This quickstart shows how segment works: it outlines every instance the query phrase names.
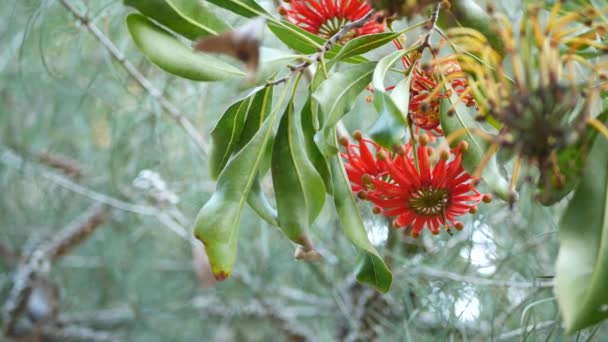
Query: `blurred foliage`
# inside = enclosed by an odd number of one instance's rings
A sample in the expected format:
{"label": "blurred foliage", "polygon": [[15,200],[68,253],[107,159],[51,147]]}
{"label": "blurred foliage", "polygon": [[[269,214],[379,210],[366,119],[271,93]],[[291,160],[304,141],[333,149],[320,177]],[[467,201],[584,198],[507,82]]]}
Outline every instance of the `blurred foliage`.
{"label": "blurred foliage", "polygon": [[[119,324],[107,329],[120,341],[293,340],[306,336],[318,340],[367,340],[377,336],[380,341],[497,340],[603,340],[608,334],[606,323],[565,338],[552,288],[535,286],[551,280],[557,249],[557,222],[565,203],[546,209],[533,201],[533,194],[524,183],[519,201],[512,210],[502,201],[480,207],[480,214],[465,221],[465,230],[452,237],[423,235],[418,241],[395,233],[386,241],[387,221],[372,215],[367,204],[360,204],[364,219],[381,252],[388,256],[395,276],[391,291],[383,296],[355,283],[352,269],[358,253],[340,232],[329,201],[311,232],[325,261],[318,263],[299,262],[293,259],[293,244],[246,208],[242,222],[239,257],[232,279],[203,290],[194,274],[191,242],[177,235],[155,215],[141,215],[118,209],[112,210],[112,219],[76,249],[53,266],[50,276],[61,288],[60,313],[69,315],[117,309],[130,313]],[[74,183],[125,202],[156,207],[161,212],[179,212],[184,217],[183,224],[189,230],[197,211],[215,189],[208,172],[207,159],[173,120],[164,114],[157,100],[139,86],[88,30],[76,21],[57,0],[11,0],[0,2],[0,148],[0,242],[16,251],[52,236],[95,202],[43,176],[43,172],[69,177],[39,160],[40,153],[69,157],[78,163],[82,174]],[[123,21],[129,10],[118,0],[73,1],[74,5],[89,16],[93,22],[159,90],[206,136],[221,113],[241,94],[239,80],[211,85],[178,79],[154,67],[136,50]],[[158,205],[149,193],[137,188],[133,182],[143,169],[157,172],[180,200],[177,204]],[[350,128],[370,127],[376,118],[371,104],[359,99],[345,123]],[[11,288],[11,269],[0,262],[0,303]],[[26,159],[28,171],[10,163],[7,150]],[[216,10],[233,25],[239,20],[226,11]],[[277,39],[267,35],[264,45],[277,46]],[[272,2],[262,1],[264,8],[273,9]]]}

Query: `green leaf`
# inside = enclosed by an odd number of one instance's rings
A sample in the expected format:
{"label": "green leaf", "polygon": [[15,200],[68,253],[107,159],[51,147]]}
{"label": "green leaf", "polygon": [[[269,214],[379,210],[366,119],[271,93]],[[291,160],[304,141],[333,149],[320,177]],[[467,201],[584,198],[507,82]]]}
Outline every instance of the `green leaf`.
{"label": "green leaf", "polygon": [[[242,148],[252,139],[263,124],[265,120],[272,110],[273,87],[261,87],[261,89],[257,88],[252,91],[251,102],[247,109],[246,120],[242,132],[238,138],[238,142],[236,145],[236,152]],[[226,144],[226,140],[218,140],[218,142],[222,144]]]}
{"label": "green leaf", "polygon": [[405,51],[401,50],[398,50],[382,58],[378,63],[374,71],[372,81],[372,85],[375,90],[386,91],[386,89],[384,85],[384,81],[387,73],[391,67],[405,55]]}
{"label": "green leaf", "polygon": [[376,34],[364,35],[348,41],[340,51],[334,58],[334,59],[339,61],[358,56],[365,53],[373,50],[385,45],[401,35],[401,32],[386,32]]}
{"label": "green leaf", "polygon": [[[210,134],[212,142],[209,157],[210,175],[215,180],[226,165],[230,157],[245,146],[257,132],[262,125],[267,115],[271,112],[273,90],[271,86],[254,92],[230,106],[220,119]],[[270,224],[278,227],[277,214],[262,191],[258,176],[253,185],[247,201],[251,208],[263,219]]]}
{"label": "green leaf", "polygon": [[252,185],[250,192],[247,198],[247,203],[251,209],[255,211],[258,216],[265,221],[270,225],[275,227],[279,227],[278,219],[278,215],[276,210],[271,204],[262,189],[259,173]]}
{"label": "green leaf", "polygon": [[389,148],[402,143],[402,140],[405,135],[406,119],[405,115],[400,111],[391,98],[388,93],[382,92],[374,92],[374,103],[376,110],[380,115],[369,130],[368,133],[372,140],[384,147]]}
{"label": "green leaf", "polygon": [[313,98],[319,103],[323,116],[323,126],[320,132],[316,133],[315,140],[323,155],[330,156],[337,153],[338,149],[333,143],[331,135],[336,124],[345,114],[351,110],[359,95],[370,83],[377,62],[366,62],[360,64],[354,65],[341,72],[333,74],[325,81],[318,88],[313,94]]}
{"label": "green leaf", "polygon": [[[325,39],[317,36],[291,23],[284,20],[279,21],[269,21],[267,25],[271,32],[287,46],[297,52],[309,55],[313,54],[321,48],[325,42]],[[349,63],[360,63],[365,62],[368,60],[361,56],[349,55],[339,59]],[[328,59],[332,59],[338,55],[343,48],[341,45],[335,45],[327,53],[325,57]]]}
{"label": "green leaf", "polygon": [[[481,162],[488,149],[488,144],[472,131],[482,129],[478,122],[474,120],[469,108],[461,101],[460,102],[455,92],[448,83],[446,86],[446,91],[450,91],[452,95],[450,98],[442,98],[440,104],[440,115],[441,127],[446,137],[453,133],[465,129],[466,134],[455,140],[451,147],[454,147],[462,140],[466,141],[469,146],[468,150],[463,154],[462,165],[469,173],[473,173]],[[511,200],[509,190],[509,184],[499,173],[495,155],[494,154],[483,171],[482,178],[487,185],[490,191],[505,201]],[[448,113],[450,108],[454,107],[454,112],[451,117]]]}
{"label": "green leaf", "polygon": [[[238,101],[230,106],[222,116],[213,129],[210,134],[211,138],[211,148],[209,154],[209,164],[211,177],[215,180],[224,168],[234,151],[238,151],[237,144],[239,143],[252,98],[250,96]],[[251,136],[256,132],[248,132]]]}
{"label": "green leaf", "polygon": [[[272,33],[284,43],[287,47],[296,51],[297,52],[307,54],[314,54],[324,43],[325,40],[306,31],[301,28],[286,21],[282,20],[280,21],[270,21],[266,24]],[[336,54],[334,46],[334,55]]]}
{"label": "green leaf", "polygon": [[348,181],[341,158],[338,156],[333,156],[330,161],[334,192],[334,202],[342,228],[347,238],[358,248],[362,250],[363,254],[363,261],[358,263],[356,271],[358,281],[369,285],[380,292],[385,293],[390,289],[392,282],[392,274],[379,254],[369,240]]}
{"label": "green leaf", "polygon": [[259,16],[270,16],[270,14],[254,0],[206,0],[213,4],[228,10],[241,16],[247,17],[249,18]]}
{"label": "green leaf", "polygon": [[214,56],[200,53],[196,53],[184,45],[171,34],[154,23],[141,14],[129,14],[126,20],[129,31],[136,45],[150,61],[169,73],[192,80],[199,81],[219,81],[243,77],[245,74],[235,67]]}
{"label": "green leaf", "polygon": [[384,84],[384,80],[388,71],[394,63],[400,60],[404,56],[404,51],[395,51],[395,52],[381,59],[376,67],[372,80],[372,84],[374,88],[374,104],[376,110],[380,115],[368,132],[372,139],[379,144],[388,148],[400,143],[405,134],[407,114],[409,103],[409,88],[412,72],[405,79],[405,83],[400,85],[398,91],[405,94],[398,94],[400,103],[405,103],[405,111],[401,110],[394,101],[392,96],[387,93]]}
{"label": "green leaf", "polygon": [[133,7],[146,16],[155,20],[175,32],[191,40],[208,35],[216,35],[219,33],[230,29],[230,26],[219,18],[211,11],[199,1],[195,0],[124,0],[125,5]]}
{"label": "green leaf", "polygon": [[[252,187],[258,175],[258,169],[264,156],[264,152],[272,136],[274,124],[278,115],[279,105],[277,105],[254,136],[228,163],[219,176],[216,190],[211,197],[200,210],[196,218],[194,231],[196,238],[202,241],[205,245],[214,276],[221,280],[226,279],[231,273],[236,260],[239,228],[242,210]],[[287,93],[285,90],[278,103],[282,103]]]}
{"label": "green leaf", "polygon": [[309,236],[310,225],[318,215],[323,207],[325,196],[325,187],[322,179],[308,158],[305,146],[300,113],[294,110],[291,102],[284,113],[273,145],[272,164],[272,170],[273,182],[278,210],[278,219],[281,230],[293,241],[309,249],[313,248]]}
{"label": "green leaf", "polygon": [[324,182],[327,193],[331,195],[333,192],[331,177],[327,161],[323,155],[322,155],[314,141],[314,136],[316,132],[314,123],[315,117],[313,114],[313,106],[316,106],[309,97],[302,110],[301,117],[303,132],[304,145],[306,149],[309,160],[311,161],[317,171],[321,176]]}
{"label": "green leaf", "polygon": [[[250,141],[260,128],[267,116],[271,113],[272,107],[273,87],[266,87],[256,92],[247,111],[247,118],[245,123],[238,144],[234,150],[238,151]],[[277,218],[277,211],[273,208],[268,199],[262,190],[260,176],[266,173],[264,166],[271,151],[272,142],[269,142],[265,151],[263,151],[263,158],[256,178],[253,184],[247,200],[248,205],[255,211],[257,215],[271,225],[277,227],[279,226]]]}
{"label": "green leaf", "polygon": [[566,332],[570,334],[608,318],[608,249],[608,152],[608,140],[601,137],[594,142],[591,149],[585,170],[578,186],[561,219],[559,230],[560,249],[556,265],[555,289]]}

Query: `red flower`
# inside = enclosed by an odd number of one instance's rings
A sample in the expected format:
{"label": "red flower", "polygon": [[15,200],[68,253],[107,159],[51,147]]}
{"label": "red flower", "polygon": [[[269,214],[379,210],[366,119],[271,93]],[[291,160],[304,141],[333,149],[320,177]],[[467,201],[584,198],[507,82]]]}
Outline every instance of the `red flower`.
{"label": "red flower", "polygon": [[[342,142],[346,149],[346,153],[341,153],[341,156],[349,162],[344,165],[348,177],[352,187],[352,191],[363,196],[366,190],[370,190],[373,185],[373,178],[382,176],[386,174],[386,164],[374,157],[375,153],[382,150],[380,146],[371,140],[363,139],[361,133],[357,131],[352,135],[360,144],[350,144],[347,139]],[[368,146],[371,145],[372,149]]]}
{"label": "red flower", "polygon": [[[414,160],[413,148],[408,142],[399,153],[392,153],[367,140],[359,139],[359,146],[348,144],[346,153],[341,154],[346,161],[345,168],[351,183],[353,192],[357,192],[360,198],[368,200],[378,206],[373,210],[390,217],[396,217],[393,222],[395,227],[410,227],[414,236],[418,236],[425,226],[434,234],[439,234],[442,226],[448,228],[453,227],[459,230],[463,228],[463,224],[457,221],[457,217],[477,211],[477,205],[482,201],[489,201],[491,197],[479,193],[475,188],[471,175],[464,170],[461,164],[462,151],[466,149],[466,143],[462,143],[450,153],[446,151],[439,153],[439,159],[433,167],[429,158],[429,148],[421,144],[417,147],[418,169]],[[376,159],[367,155],[367,146],[370,142],[376,150]]]}
{"label": "red flower", "polygon": [[[409,116],[417,127],[442,135],[440,124],[440,103],[441,99],[451,96],[451,94],[443,90],[442,79],[438,79],[438,75],[443,75],[450,84],[452,88],[467,106],[475,106],[474,98],[471,93],[467,91],[468,84],[459,64],[453,58],[444,58],[430,66],[421,67],[419,61],[414,65],[410,88]],[[409,69],[411,65],[411,60],[407,55],[402,58],[405,69]],[[400,49],[404,49],[399,42],[395,40],[395,45]]]}
{"label": "red flower", "polygon": [[[361,0],[291,0],[284,2],[289,3],[279,7],[279,13],[292,23],[318,36],[328,39],[340,30],[341,27],[350,22],[356,21],[364,16],[372,9],[368,4]],[[347,36],[348,39],[368,34],[384,32],[385,28],[384,23],[378,22],[377,17],[370,19],[363,27],[352,31],[351,36]]]}

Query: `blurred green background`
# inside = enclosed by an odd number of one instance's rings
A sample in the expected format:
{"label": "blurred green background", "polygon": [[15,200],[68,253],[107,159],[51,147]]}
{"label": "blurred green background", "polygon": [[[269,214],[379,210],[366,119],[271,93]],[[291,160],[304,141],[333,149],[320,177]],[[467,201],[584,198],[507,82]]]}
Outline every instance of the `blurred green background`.
{"label": "blurred green background", "polygon": [[[392,290],[383,297],[354,282],[353,269],[357,251],[344,239],[329,202],[312,235],[325,260],[319,263],[303,263],[293,259],[294,245],[247,209],[242,221],[238,263],[232,279],[210,286],[208,276],[201,269],[201,255],[194,253],[190,233],[192,220],[215,188],[208,175],[206,157],[164,109],[158,95],[172,103],[206,137],[221,113],[243,92],[239,81],[214,84],[196,83],[170,76],[148,62],[134,46],[123,22],[129,10],[118,0],[67,1],[90,19],[92,23],[160,93],[145,91],[91,31],[68,12],[59,0],[4,0],[0,5],[0,242],[5,248],[25,253],[34,246],[49,240],[86,210],[100,201],[113,203],[109,218],[91,236],[51,266],[49,276],[60,293],[57,321],[98,335],[72,335],[73,340],[111,339],[121,341],[264,341],[331,340],[430,341],[452,340],[490,341],[608,340],[608,327],[604,324],[570,337],[563,336],[557,305],[550,285],[557,248],[557,222],[562,206],[543,208],[532,202],[532,194],[522,188],[521,200],[512,210],[499,201],[481,207],[478,215],[465,217],[465,230],[452,236],[424,234],[419,241],[393,233],[394,247],[386,248],[387,222],[361,203],[371,237],[390,260],[395,276]],[[346,120],[346,127],[364,129],[376,118],[371,105],[362,99]],[[14,269],[5,257],[0,264],[0,304],[9,296]],[[280,47],[276,40],[267,32],[264,46]],[[238,19],[218,9],[232,24]],[[271,1],[260,1],[268,9],[274,8]],[[518,1],[506,13],[517,13]]]}

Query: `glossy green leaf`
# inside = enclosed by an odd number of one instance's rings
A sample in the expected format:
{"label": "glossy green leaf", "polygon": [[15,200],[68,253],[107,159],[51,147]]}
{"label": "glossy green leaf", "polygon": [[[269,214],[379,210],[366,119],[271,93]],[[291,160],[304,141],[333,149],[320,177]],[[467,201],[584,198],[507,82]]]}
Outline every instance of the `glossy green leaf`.
{"label": "glossy green leaf", "polygon": [[[247,118],[245,123],[239,140],[235,150],[238,151],[250,141],[260,128],[267,116],[271,113],[272,107],[273,87],[266,87],[256,92],[252,99],[247,112]],[[268,142],[266,150],[263,153],[263,158],[260,165],[258,175],[253,183],[252,188],[247,199],[247,203],[256,213],[261,218],[269,224],[278,228],[277,212],[272,206],[262,189],[260,175],[266,174],[265,164],[270,164],[267,161],[271,152],[272,143]]]}
{"label": "glossy green leaf", "polygon": [[351,67],[330,76],[326,81],[322,83],[318,90],[313,93],[313,97],[319,104],[324,116],[324,128],[333,128],[342,117],[352,109],[357,98],[362,91],[366,89],[370,82],[377,62],[365,62]]}
{"label": "glossy green leaf", "polygon": [[[297,52],[309,55],[313,54],[321,48],[326,41],[322,38],[317,36],[289,22],[283,20],[281,21],[268,21],[268,27],[273,33],[278,38],[288,47]],[[340,58],[340,60],[344,60],[349,63],[360,63],[365,62],[368,60],[361,56],[352,55]],[[343,48],[341,45],[334,45],[326,55],[326,59],[332,59],[338,55]]]}
{"label": "glossy green leaf", "polygon": [[211,139],[211,148],[209,154],[209,164],[211,177],[215,180],[224,168],[234,151],[238,151],[237,144],[239,143],[251,101],[251,96],[236,102],[230,106],[222,116],[210,133]]}
{"label": "glossy green leaf", "polygon": [[214,35],[227,30],[231,27],[223,21],[199,1],[195,0],[124,0],[125,5],[133,7],[146,16],[155,20],[175,32],[193,41],[201,36]]}
{"label": "glossy green leaf", "polygon": [[288,238],[308,249],[313,249],[309,236],[310,225],[319,214],[323,206],[325,198],[325,187],[322,179],[308,158],[304,143],[300,112],[294,110],[293,103],[290,103],[287,108],[280,123],[273,147],[272,160],[272,170],[273,182],[277,204],[279,226]]}
{"label": "glossy green leaf", "polygon": [[372,81],[372,85],[375,90],[386,91],[384,83],[385,78],[387,73],[391,67],[405,55],[405,51],[398,50],[384,57],[378,62],[373,74]]}
{"label": "glossy green leaf", "polygon": [[608,140],[600,136],[592,146],[584,173],[578,186],[561,219],[559,230],[560,248],[556,266],[555,289],[566,332],[570,334],[608,318],[608,249],[608,152]]}
{"label": "glossy green leaf", "polygon": [[[262,125],[266,115],[270,113],[272,102],[272,86],[252,93],[229,107],[220,119],[210,134],[212,142],[209,157],[210,175],[215,180],[226,165],[230,157],[246,145],[257,132]],[[248,204],[260,217],[273,226],[278,226],[277,214],[262,191],[259,176],[255,181],[247,200]]]}
{"label": "glossy green leaf", "polygon": [[345,114],[351,110],[359,95],[370,83],[377,62],[367,62],[352,66],[338,73],[332,74],[326,81],[325,80],[313,94],[313,98],[319,103],[323,117],[323,125],[321,131],[316,134],[315,141],[324,155],[329,156],[337,153],[338,149],[333,142],[331,135],[336,124]]}
{"label": "glossy green leaf", "polygon": [[358,281],[369,285],[378,291],[384,293],[390,289],[392,282],[392,274],[379,254],[369,240],[367,233],[359,212],[348,181],[341,158],[338,156],[333,156],[330,161],[334,191],[334,201],[339,220],[345,235],[357,248],[361,249],[363,256],[363,261],[358,263],[356,271]]}
{"label": "glossy green leaf", "polygon": [[401,35],[401,32],[386,32],[376,34],[364,35],[348,41],[340,51],[334,58],[339,61],[358,56],[367,52],[374,50],[391,42],[396,38]]}
{"label": "glossy green leaf", "polygon": [[260,176],[258,175],[263,172],[259,172],[255,179],[253,183],[249,194],[247,198],[247,203],[252,210],[262,219],[270,225],[275,227],[279,227],[277,210],[274,208],[263,191]]}
{"label": "glossy green leaf", "polygon": [[387,92],[375,92],[374,97],[374,103],[376,110],[380,115],[369,130],[368,133],[372,140],[384,147],[389,148],[401,144],[406,132],[406,117],[395,104]]}
{"label": "glossy green leaf", "polygon": [[[267,25],[271,32],[285,44],[289,48],[297,52],[305,54],[314,54],[324,43],[323,39],[308,32],[295,25],[292,24],[286,21],[271,21],[267,23]],[[336,53],[334,49],[333,53]]]}
{"label": "glossy green leaf", "polygon": [[[467,133],[455,140],[451,147],[454,147],[462,140],[466,141],[469,146],[468,150],[463,154],[462,165],[469,173],[473,173],[482,160],[488,149],[488,144],[472,131],[474,130],[482,130],[481,126],[474,119],[468,107],[461,101],[460,102],[455,92],[448,84],[445,89],[453,95],[449,98],[442,98],[440,104],[440,113],[441,127],[445,135],[448,136],[452,133],[460,130],[464,128]],[[510,201],[509,184],[499,173],[495,154],[484,169],[482,175],[482,179],[487,185],[490,191],[505,201]],[[450,108],[454,107],[454,112],[451,117],[448,113]]]}
{"label": "glossy green leaf", "polygon": [[183,44],[170,33],[152,22],[144,16],[140,14],[130,14],[126,20],[129,31],[136,45],[150,61],[169,73],[192,80],[199,81],[218,81],[243,77],[245,74],[237,68],[214,56],[200,53],[196,53]]}
{"label": "glossy green leaf", "polygon": [[303,137],[304,145],[306,149],[308,157],[311,162],[324,181],[325,187],[328,194],[333,194],[333,188],[328,163],[324,156],[322,155],[314,141],[314,136],[316,132],[314,123],[315,117],[313,113],[313,107],[314,105],[310,97],[302,108],[301,118],[301,122],[303,130]]}
{"label": "glossy green leaf", "polygon": [[[271,112],[272,108],[273,91],[273,87],[261,87],[253,90],[251,98],[251,102],[247,109],[246,121],[245,122],[241,133],[236,144],[236,151],[242,149],[255,135],[264,122],[267,117]],[[221,143],[226,144],[227,140],[217,140]]]}
{"label": "glossy green leaf", "polygon": [[[380,115],[368,132],[372,139],[379,144],[385,147],[390,148],[395,145],[402,143],[402,139],[405,135],[407,120],[407,110],[401,111],[391,96],[387,93],[384,85],[384,81],[386,74],[393,64],[400,60],[404,54],[403,50],[395,52],[381,59],[378,63],[374,72],[372,80],[372,84],[374,88],[374,105],[376,110]],[[405,84],[402,84],[398,91],[406,90],[404,94],[400,94],[400,101],[409,104],[409,86],[412,72],[405,79]]]}
{"label": "glossy green leaf", "polygon": [[267,11],[254,0],[206,0],[213,4],[228,10],[241,16],[247,17],[249,18],[259,16],[270,16]]}
{"label": "glossy green leaf", "polygon": [[[219,176],[216,190],[199,212],[196,219],[194,232],[196,237],[206,245],[206,249],[213,273],[217,279],[225,279],[231,274],[237,255],[238,234],[242,210],[252,187],[258,176],[258,170],[268,144],[271,140],[273,129],[279,110],[278,105],[267,118],[257,132],[245,146],[235,155],[229,161]],[[286,91],[278,102],[282,104]]]}
{"label": "glossy green leaf", "polygon": [[[264,121],[271,111],[272,107],[273,87],[267,87],[255,92],[247,111],[247,117],[238,142],[235,151],[241,150],[253,137],[262,126]],[[278,228],[277,212],[272,206],[262,189],[260,175],[264,175],[266,172],[265,164],[269,164],[268,160],[270,154],[272,143],[268,142],[266,150],[263,153],[263,158],[260,165],[258,175],[254,181],[250,192],[247,199],[247,203],[256,213],[261,218],[269,224]]]}

